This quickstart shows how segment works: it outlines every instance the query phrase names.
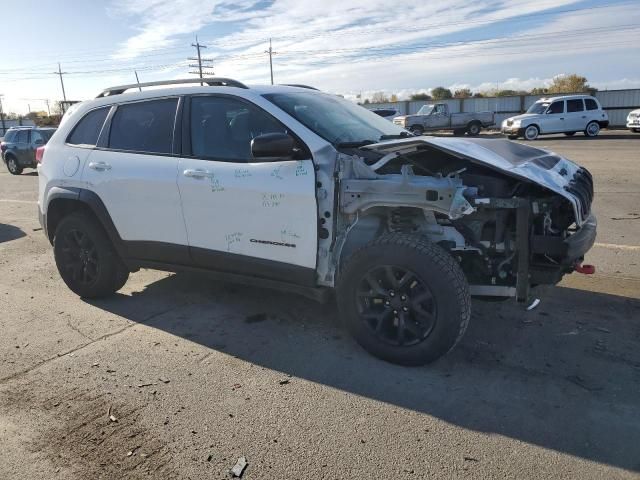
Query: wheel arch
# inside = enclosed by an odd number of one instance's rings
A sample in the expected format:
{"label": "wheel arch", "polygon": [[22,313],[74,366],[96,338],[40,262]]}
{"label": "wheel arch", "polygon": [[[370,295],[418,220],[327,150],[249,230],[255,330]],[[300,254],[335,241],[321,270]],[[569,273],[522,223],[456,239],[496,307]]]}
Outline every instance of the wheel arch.
{"label": "wheel arch", "polygon": [[53,243],[56,228],[60,221],[66,216],[75,212],[83,212],[97,219],[100,224],[104,229],[119,255],[123,258],[125,253],[123,242],[112,220],[108,211],[99,196],[94,192],[84,189],[75,188],[63,189],[59,188],[50,193],[45,215],[46,215],[46,232],[50,242]]}

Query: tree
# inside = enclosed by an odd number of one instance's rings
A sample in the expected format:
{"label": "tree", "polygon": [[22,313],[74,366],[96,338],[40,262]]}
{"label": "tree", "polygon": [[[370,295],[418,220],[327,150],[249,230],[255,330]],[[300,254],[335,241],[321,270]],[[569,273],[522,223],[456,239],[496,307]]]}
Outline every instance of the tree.
{"label": "tree", "polygon": [[454,98],[469,98],[473,95],[472,94],[471,90],[467,88],[463,88],[455,91],[453,95]]}
{"label": "tree", "polygon": [[590,92],[596,90],[588,85],[586,77],[580,76],[576,74],[569,74],[567,75],[559,75],[553,78],[552,84],[548,88],[548,93],[575,93]]}
{"label": "tree", "polygon": [[483,98],[485,95],[481,92],[475,92],[473,95],[474,98]]}
{"label": "tree", "polygon": [[503,90],[499,90],[495,92],[495,96],[498,97],[515,96],[519,95],[526,94],[526,92],[521,92],[513,90],[507,89]]}
{"label": "tree", "polygon": [[398,102],[398,96],[396,94],[392,94],[390,98],[390,101],[393,102]]}
{"label": "tree", "polygon": [[388,97],[386,96],[384,92],[375,92],[372,97],[371,102],[374,103],[388,103],[389,101]]}
{"label": "tree", "polygon": [[433,100],[431,96],[425,93],[417,93],[410,95],[409,99],[412,101],[431,100]]}
{"label": "tree", "polygon": [[431,95],[435,101],[436,100],[451,99],[453,96],[452,92],[448,89],[440,86],[435,88],[431,91]]}
{"label": "tree", "polygon": [[543,87],[534,87],[530,92],[531,95],[544,95],[549,93],[547,88]]}
{"label": "tree", "polygon": [[363,103],[363,104],[367,105],[365,104],[369,104],[371,103],[369,99],[367,98],[366,98]]}

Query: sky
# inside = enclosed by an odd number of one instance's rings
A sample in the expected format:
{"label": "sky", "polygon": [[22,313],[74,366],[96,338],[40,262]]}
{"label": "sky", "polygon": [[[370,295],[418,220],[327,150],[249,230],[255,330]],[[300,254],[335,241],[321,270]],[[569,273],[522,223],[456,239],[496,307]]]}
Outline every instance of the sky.
{"label": "sky", "polygon": [[142,81],[191,77],[188,57],[197,54],[192,44],[197,40],[204,45],[203,56],[212,60],[210,70],[216,75],[234,78],[250,85],[270,83],[268,50],[272,38],[274,83],[303,83],[353,99],[370,97],[376,90],[403,97],[438,86],[477,90],[502,89],[528,89],[549,84],[554,76],[571,73],[587,76],[591,85],[601,89],[640,88],[640,0],[485,0],[481,2],[465,0],[407,2],[392,0],[96,0],[0,0],[3,23],[3,44],[0,56],[0,88],[5,112],[46,111],[45,98],[52,102],[63,98],[59,76],[53,73],[61,63],[67,99],[76,100],[92,99],[105,87],[135,82],[135,70]]}

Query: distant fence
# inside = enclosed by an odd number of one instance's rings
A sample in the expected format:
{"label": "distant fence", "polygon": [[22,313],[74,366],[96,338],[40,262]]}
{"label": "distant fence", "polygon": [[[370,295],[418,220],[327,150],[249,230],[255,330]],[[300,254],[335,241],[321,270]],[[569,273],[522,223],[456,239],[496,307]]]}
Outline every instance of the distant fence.
{"label": "distant fence", "polygon": [[27,119],[21,119],[13,120],[5,119],[4,122],[0,122],[0,137],[5,137],[6,132],[9,128],[22,125],[27,126],[35,126],[34,121]]}
{"label": "distant fence", "polygon": [[[446,103],[451,113],[489,111],[494,112],[496,125],[500,125],[504,119],[525,112],[537,99],[553,96],[548,94],[546,95],[529,95],[456,99],[440,100],[436,103]],[[620,127],[625,126],[628,113],[632,110],[640,108],[640,89],[629,89],[625,90],[618,90],[598,91],[595,95],[608,115],[611,127]],[[404,101],[384,103],[373,103],[364,105],[367,109],[382,108],[396,108],[401,115],[414,114],[424,105],[434,103],[435,101],[420,100],[422,101]]]}

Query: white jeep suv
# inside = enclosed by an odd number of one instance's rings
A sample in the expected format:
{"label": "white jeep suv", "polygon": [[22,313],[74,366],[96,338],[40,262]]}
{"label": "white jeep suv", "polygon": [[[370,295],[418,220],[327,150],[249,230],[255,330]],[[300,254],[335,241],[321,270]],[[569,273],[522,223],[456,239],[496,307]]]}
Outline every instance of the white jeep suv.
{"label": "white jeep suv", "polygon": [[601,128],[606,128],[609,124],[608,116],[601,106],[596,98],[586,95],[567,95],[557,97],[543,98],[537,101],[523,114],[508,118],[502,122],[501,131],[511,139],[522,137],[526,140],[535,140],[539,135],[563,133],[568,136],[572,136],[577,132],[583,132],[586,137],[596,137],[599,133]]}
{"label": "white jeep suv", "polygon": [[[506,140],[417,137],[352,102],[303,86],[249,86],[231,79],[213,78],[116,86],[69,110],[45,149],[39,169],[39,215],[62,279],[79,296],[91,298],[112,294],[124,285],[130,273],[142,268],[202,271],[227,281],[278,288],[323,300],[334,293],[345,325],[363,347],[384,360],[413,365],[430,362],[449,351],[462,337],[470,317],[470,296],[511,297],[527,302],[531,285],[558,283],[564,274],[582,269],[581,261],[595,240],[596,222],[592,214],[593,184],[589,171],[556,154]],[[171,83],[179,87],[137,91],[138,87],[158,87]]]}

